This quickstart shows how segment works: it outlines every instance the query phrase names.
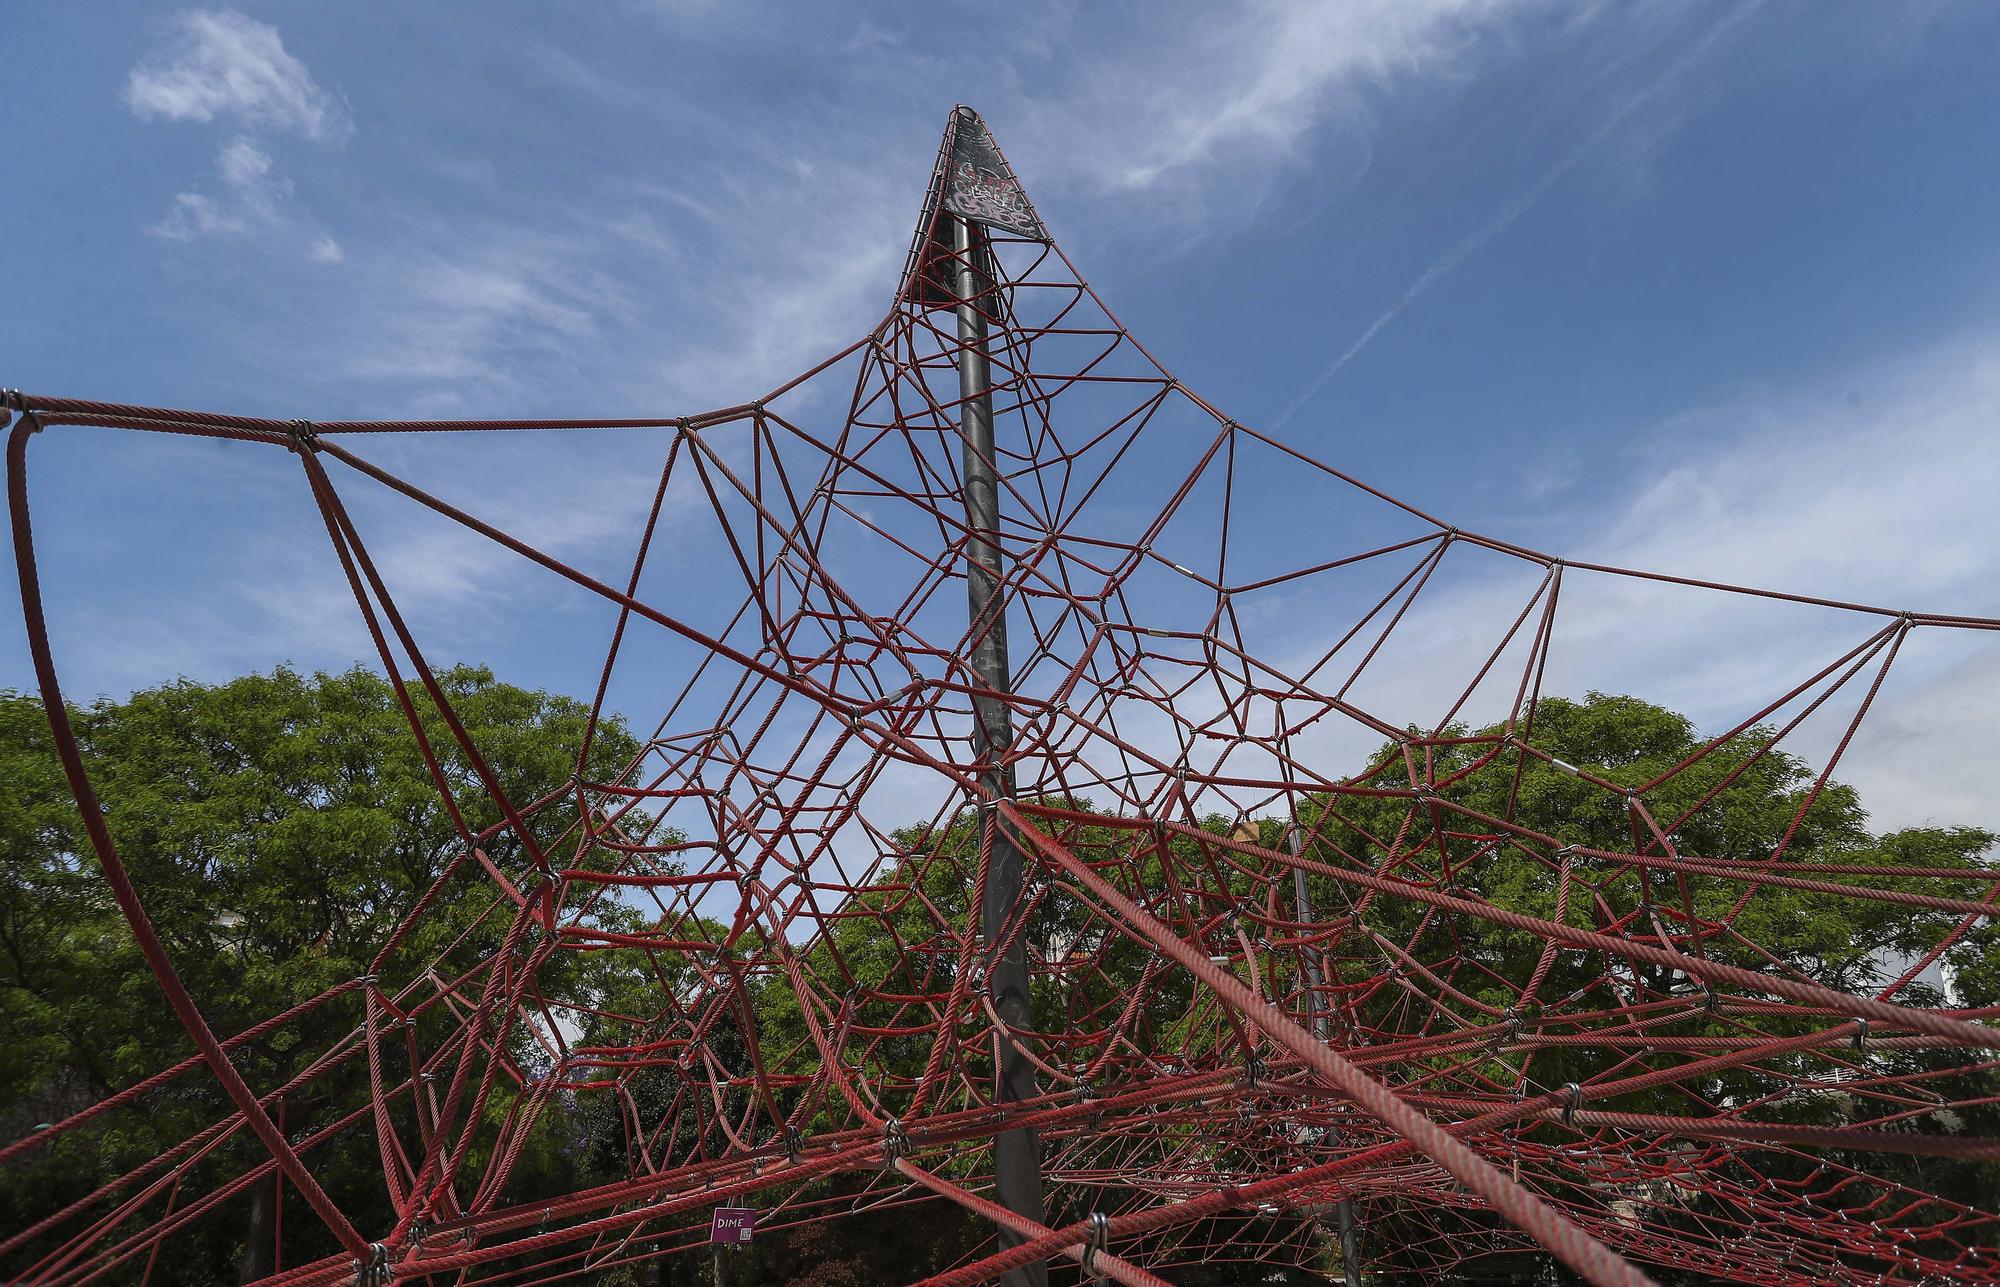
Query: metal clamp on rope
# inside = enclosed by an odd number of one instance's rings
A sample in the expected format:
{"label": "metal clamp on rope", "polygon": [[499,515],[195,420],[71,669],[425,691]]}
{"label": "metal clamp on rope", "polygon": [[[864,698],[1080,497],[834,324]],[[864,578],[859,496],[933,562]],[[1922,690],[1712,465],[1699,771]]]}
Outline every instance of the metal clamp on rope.
{"label": "metal clamp on rope", "polygon": [[1857,1029],[1851,1040],[1853,1050],[1857,1054],[1865,1053],[1865,1047],[1869,1032],[1869,1021],[1864,1018],[1856,1020]]}
{"label": "metal clamp on rope", "polygon": [[1562,1088],[1567,1095],[1567,1100],[1561,1111],[1561,1121],[1566,1126],[1573,1125],[1575,1113],[1581,1101],[1581,1089],[1579,1084],[1575,1082],[1568,1082]]}
{"label": "metal clamp on rope", "polygon": [[799,1163],[805,1143],[804,1136],[796,1125],[787,1125],[785,1129],[784,1141],[789,1161],[795,1166]]}
{"label": "metal clamp on rope", "polygon": [[909,1155],[911,1151],[911,1142],[899,1118],[891,1117],[883,1125],[885,1162]]}
{"label": "metal clamp on rope", "polygon": [[1495,1043],[1496,1049],[1503,1045],[1517,1043],[1521,1035],[1523,1020],[1518,1008],[1510,1005],[1506,1007],[1503,1013],[1505,1024],[1505,1031],[1501,1034],[1496,1034]]}
{"label": "metal clamp on rope", "polygon": [[1719,1014],[1721,1009],[1721,998],[1712,985],[1704,985],[1705,995],[1705,1008],[1708,1014],[1713,1015]]}
{"label": "metal clamp on rope", "polygon": [[389,1254],[385,1243],[372,1243],[366,1260],[356,1259],[355,1266],[358,1287],[384,1287],[394,1281],[394,1272],[389,1262]]}
{"label": "metal clamp on rope", "polygon": [[1109,1217],[1101,1212],[1092,1212],[1088,1218],[1090,1233],[1084,1248],[1080,1264],[1085,1273],[1095,1273],[1095,1260],[1097,1255],[1107,1250],[1109,1237]]}
{"label": "metal clamp on rope", "polygon": [[305,455],[317,449],[317,431],[313,423],[305,418],[290,420],[290,444],[293,449]]}
{"label": "metal clamp on rope", "polygon": [[1252,1054],[1246,1058],[1244,1066],[1246,1085],[1251,1089],[1257,1089],[1259,1081],[1266,1071],[1266,1062],[1260,1054]]}
{"label": "metal clamp on rope", "polygon": [[414,1248],[421,1248],[432,1229],[431,1223],[427,1218],[420,1216],[413,1219],[409,1227],[408,1236],[409,1245]]}
{"label": "metal clamp on rope", "polygon": [[13,413],[17,411],[25,412],[26,408],[20,391],[15,389],[0,390],[0,429],[11,423]]}

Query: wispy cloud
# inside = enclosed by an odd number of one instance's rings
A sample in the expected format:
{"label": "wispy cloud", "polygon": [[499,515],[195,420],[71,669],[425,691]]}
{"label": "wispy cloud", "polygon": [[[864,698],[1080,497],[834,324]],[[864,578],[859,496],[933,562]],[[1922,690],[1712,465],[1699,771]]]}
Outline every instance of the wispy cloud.
{"label": "wispy cloud", "polygon": [[192,189],[176,194],[165,216],[150,231],[169,240],[257,237],[282,241],[317,265],[341,263],[345,250],[295,199],[295,184],[277,171],[269,148],[255,136],[292,132],[321,143],[342,143],[352,132],[352,119],[343,102],[319,86],[303,63],[287,52],[276,29],[235,12],[196,10],[180,16],[168,41],[130,73],[123,96],[128,107],[139,119],[232,124],[242,131],[222,145],[215,160],[221,186],[205,191]]}
{"label": "wispy cloud", "polygon": [[[538,46],[512,77],[566,107],[577,130],[644,128],[676,141],[668,153],[566,178],[560,195],[483,183],[476,216],[421,191],[371,197],[367,229],[327,233],[272,167],[256,188],[183,192],[158,229],[177,237],[266,235],[321,263],[343,262],[347,290],[314,297],[311,374],[337,373],[405,409],[415,381],[432,408],[445,408],[501,383],[560,378],[619,402],[643,399],[690,407],[751,397],[855,338],[884,308],[919,204],[935,128],[969,79],[1035,192],[1148,192],[1147,214],[1180,235],[1225,224],[1255,207],[1245,196],[1323,159],[1327,136],[1366,135],[1368,87],[1454,81],[1498,39],[1508,19],[1542,0],[1420,0],[1309,8],[1251,0],[1192,23],[1133,22],[1131,39],[1094,43],[1088,59],[1063,38],[1087,16],[1055,1],[986,27],[952,58],[934,40],[827,21],[761,26],[705,13],[769,62],[809,55],[814,95],[844,104],[841,111],[720,111],[673,88],[619,76],[560,42]],[[354,132],[350,114],[285,47],[276,29],[233,13],[201,11],[182,18],[168,46],[135,70],[127,101],[147,118],[220,121],[336,142]],[[423,159],[435,172],[473,173],[480,154],[459,149]],[[305,350],[262,329],[248,340],[277,354]],[[887,100],[874,90],[890,75],[907,91]],[[917,119],[908,104],[934,104]]]}
{"label": "wispy cloud", "polygon": [[559,235],[535,236],[487,232],[455,251],[431,246],[373,248],[358,266],[364,303],[352,307],[331,327],[332,372],[342,377],[403,383],[426,382],[437,388],[478,380],[489,388],[515,385],[507,363],[590,340],[603,316],[619,312],[622,291],[574,243]]}
{"label": "wispy cloud", "polygon": [[1239,167],[1244,161],[1300,163],[1305,141],[1333,115],[1362,110],[1353,93],[1362,86],[1451,71],[1477,44],[1481,28],[1503,14],[1526,7],[1515,0],[1389,0],[1322,6],[1264,3],[1240,6],[1224,20],[1113,68],[1102,89],[1090,95],[1102,105],[1125,104],[1113,119],[1124,141],[1092,169],[1113,187],[1150,188],[1215,169]]}
{"label": "wispy cloud", "polygon": [[[1371,0],[1318,6],[1253,0],[1203,9],[1199,21],[1157,21],[1159,11],[1079,11],[1042,46],[1016,52],[1021,61],[1048,61],[1032,79],[1037,92],[1002,105],[1025,127],[1004,136],[1047,182],[1066,184],[1116,205],[1124,219],[1154,225],[1188,240],[1240,229],[1266,214],[1270,196],[1297,181],[1322,192],[1349,187],[1371,167],[1383,95],[1411,91],[1431,95],[1454,93],[1509,49],[1515,24],[1546,7],[1540,0]],[[1100,42],[1077,30],[1099,21],[1116,30],[1115,38]],[[1090,49],[1088,58],[1069,55],[1066,42]]]}
{"label": "wispy cloud", "polygon": [[[2000,415],[2000,337],[1971,337],[1789,391],[1752,394],[1678,414],[1637,438],[1653,444],[1616,462],[1629,483],[1598,507],[1567,506],[1541,535],[1548,553],[1574,559],[1922,612],[2000,616],[1991,574],[1990,479],[2000,476],[2000,442],[1987,429]],[[1632,694],[1684,711],[1713,733],[1750,715],[1886,624],[1882,618],[1573,571],[1565,577],[1546,690],[1570,696],[1591,689]],[[1992,634],[1925,627],[1906,643],[1837,775],[1858,787],[1879,828],[1932,822],[1999,824],[1981,763],[1963,753],[1971,731],[2000,719],[2000,642]],[[1425,592],[1355,694],[1364,706],[1392,723],[1432,727],[1526,601],[1534,577],[1499,575],[1492,557],[1467,553],[1457,576]],[[1302,591],[1258,608],[1274,628],[1269,653],[1302,664],[1329,629],[1323,597]],[[1867,686],[1865,674],[1806,723],[1789,744],[1823,763]],[[1337,767],[1354,763],[1379,740],[1352,728],[1311,748],[1317,760]],[[1513,677],[1491,681],[1461,718],[1498,719],[1511,699],[1522,656],[1516,646]],[[1276,643],[1277,628],[1298,634],[1290,647]]]}
{"label": "wispy cloud", "polygon": [[1729,10],[1694,43],[1639,88],[1621,97],[1574,146],[1524,191],[1492,214],[1485,222],[1431,263],[1411,284],[1289,402],[1271,422],[1273,429],[1284,426],[1384,330],[1442,280],[1524,216],[1561,180],[1619,130],[1640,109],[1652,105],[1696,67],[1713,46],[1757,8],[1758,0],[1748,0]]}
{"label": "wispy cloud", "polygon": [[230,10],[194,10],[178,16],[169,40],[130,73],[123,100],[140,119],[207,122],[224,120],[265,129],[296,131],[319,141],[339,141],[353,129],[345,103],[318,85],[304,64],[287,51],[276,28]]}
{"label": "wispy cloud", "polygon": [[339,264],[345,255],[337,240],[312,226],[309,216],[295,208],[293,182],[275,172],[270,155],[247,138],[238,137],[223,146],[215,161],[222,187],[215,194],[187,190],[177,195],[164,218],[151,229],[157,236],[183,241],[206,237],[234,237],[254,234],[293,231],[302,235],[306,257],[319,264]]}
{"label": "wispy cloud", "polygon": [[[497,78],[561,107],[564,132],[619,158],[521,181],[508,134],[434,132],[423,156],[396,155],[386,131],[355,148],[372,166],[421,168],[437,185],[383,185],[336,242],[298,204],[282,144],[342,142],[355,134],[351,112],[286,50],[275,29],[231,13],[190,14],[133,75],[125,100],[142,119],[211,123],[221,144],[216,180],[177,199],[159,231],[183,238],[267,235],[343,269],[303,303],[281,298],[240,341],[292,397],[302,388],[354,415],[681,411],[749,398],[848,341],[880,314],[906,243],[944,107],[968,85],[1043,205],[1065,204],[1059,232],[1086,242],[1137,217],[1169,232],[1240,226],[1259,216],[1261,198],[1292,178],[1341,183],[1365,171],[1388,93],[1451,95],[1518,50],[1522,25],[1547,15],[1541,0],[1374,0],[1332,7],[1254,1],[1206,13],[1200,23],[1123,23],[1114,40],[1086,39],[1090,10],[1028,0],[1030,13],[949,50],[923,33],[730,22],[731,37],[773,66],[809,47],[807,102],[718,106],[675,84],[615,73],[559,32]],[[1589,553],[1610,561],[1948,607],[1977,600],[1977,587],[1945,571],[1980,563],[1947,528],[1979,511],[1964,468],[1931,476],[1948,434],[1978,439],[1953,407],[1981,407],[1978,381],[1949,380],[1929,409],[1905,389],[1872,422],[1805,397],[1716,408],[1666,428],[1699,438],[1674,460],[1634,459],[1618,509],[1593,515]],[[1668,626],[1619,642],[1617,627],[1663,609],[1654,599],[1590,609],[1579,597],[1564,629],[1617,665],[1566,677],[1688,704],[1703,720],[1732,713],[1831,637],[1782,630],[1733,634],[1727,619],[1668,613]],[[1741,5],[1710,15],[1711,27],[1665,24],[1685,42],[1663,65],[1651,44],[1599,84],[1602,108],[1548,170],[1439,259],[1321,376],[1320,385],[1437,282],[1510,226],[1596,149],[1664,112],[1690,70],[1749,10]],[[510,525],[539,513],[592,515],[591,525],[543,535],[578,558],[629,548],[631,504],[601,505],[601,480],[646,477],[604,454],[577,474],[574,441],[523,443],[509,464],[538,494],[471,506]],[[452,622],[518,593],[514,569],[465,543],[392,525],[380,540],[414,552],[393,574]],[[1455,610],[1422,620],[1437,672],[1492,641],[1465,628],[1478,614]],[[339,596],[298,619],[272,608],[262,619],[268,646],[317,637]],[[1438,689],[1422,675],[1383,697],[1397,721],[1435,719]],[[1866,564],[1825,561],[1861,515],[1886,534]],[[1940,426],[1882,446],[1892,415]],[[1897,509],[1926,490],[1943,498],[1914,523]],[[1537,503],[1562,492],[1575,475],[1552,469]],[[1926,596],[1908,577],[1917,565],[1939,578]],[[1799,437],[1832,425],[1821,441],[1797,460]],[[469,467],[459,477],[490,486],[498,472]],[[629,146],[633,138],[670,140],[655,153]]]}

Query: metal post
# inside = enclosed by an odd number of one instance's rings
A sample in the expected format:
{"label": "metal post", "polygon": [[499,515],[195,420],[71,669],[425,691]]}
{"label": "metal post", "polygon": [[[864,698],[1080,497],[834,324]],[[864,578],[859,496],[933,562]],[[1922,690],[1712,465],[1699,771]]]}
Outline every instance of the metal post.
{"label": "metal post", "polygon": [[[964,505],[968,530],[966,567],[971,625],[971,666],[986,693],[974,696],[974,757],[988,766],[980,778],[991,800],[1012,798],[1012,773],[999,762],[1011,743],[1011,718],[1004,696],[1011,688],[1002,584],[1002,551],[999,539],[999,505],[986,321],[980,298],[990,278],[987,246],[970,222],[954,215],[952,219],[957,268],[958,361]],[[983,940],[989,945],[999,942],[1020,898],[1024,859],[994,808],[983,807],[981,830],[991,852],[980,912]],[[1041,1224],[1044,1219],[1038,1133],[1031,1127],[1000,1132],[994,1141],[996,1200],[1009,1210]],[[988,964],[988,976],[995,1010],[1006,1027],[1019,1034],[1031,1028],[1025,938],[1016,933],[1004,953]],[[1037,1093],[1034,1069],[1018,1044],[995,1033],[995,1104],[1024,1101]],[[1047,1262],[1038,1260],[1001,1278],[1006,1287],[1047,1287]],[[1027,1239],[1002,1227],[998,1241],[1003,1250]]]}
{"label": "metal post", "polygon": [[[1334,1205],[1346,1287],[1362,1287],[1355,1227],[1350,1198],[1343,1197]],[[1321,1006],[1320,999],[1324,978],[1320,951],[1315,947],[1306,952],[1304,961],[1309,990],[1307,1003],[1314,1035],[1323,1043],[1330,1037],[1330,1018]],[[1302,925],[1315,921],[1305,869],[1294,867],[1294,886],[1296,914]],[[1295,857],[1302,856],[1304,847],[1302,832],[1294,821],[1286,830],[1286,848]]]}

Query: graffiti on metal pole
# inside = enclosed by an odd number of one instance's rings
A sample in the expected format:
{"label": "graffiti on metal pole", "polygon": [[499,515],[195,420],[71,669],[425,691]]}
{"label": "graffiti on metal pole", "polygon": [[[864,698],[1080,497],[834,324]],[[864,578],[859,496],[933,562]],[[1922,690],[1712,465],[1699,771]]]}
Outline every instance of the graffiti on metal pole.
{"label": "graffiti on metal pole", "polygon": [[988,128],[977,114],[967,107],[955,112],[942,202],[947,211],[993,228],[1037,240],[1047,240],[1047,234],[1022,187],[998,149]]}

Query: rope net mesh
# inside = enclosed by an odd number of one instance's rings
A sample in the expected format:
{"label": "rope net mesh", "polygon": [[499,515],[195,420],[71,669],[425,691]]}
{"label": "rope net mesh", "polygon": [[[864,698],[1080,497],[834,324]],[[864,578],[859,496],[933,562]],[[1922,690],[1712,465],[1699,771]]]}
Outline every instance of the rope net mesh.
{"label": "rope net mesh", "polygon": [[[1137,1283],[1195,1264],[1337,1267],[1337,1215],[1378,1264],[1439,1277],[1546,1248],[1593,1282],[1643,1282],[1642,1264],[1755,1283],[2000,1282],[1994,1215],[1942,1181],[2000,1159],[1990,1122],[2000,1030],[1938,978],[1940,962],[1989,940],[2000,873],[1974,859],[1930,867],[1836,842],[1837,770],[1915,639],[1985,637],[2000,621],[1870,607],[1563,560],[1445,523],[1217,410],[1165,372],[1106,309],[1053,242],[986,221],[955,251],[938,179],[894,308],[866,338],[759,401],[696,415],[609,421],[294,423],[18,394],[10,469],[17,550],[47,708],[63,711],[34,574],[24,446],[34,429],[84,423],[294,450],[386,672],[410,692],[413,735],[473,771],[438,779],[454,809],[478,796],[494,817],[382,941],[372,970],[245,1034],[205,1033],[200,995],[181,998],[199,1053],[111,1100],[4,1145],[21,1157],[222,1071],[229,1049],[325,1011],[352,1018],[290,1084],[244,1086],[231,1116],[0,1244],[39,1283],[131,1280],[195,1221],[280,1174],[340,1249],[266,1281],[538,1282],[602,1273],[706,1242],[712,1206],[760,1207],[759,1234],[923,1202],[991,1217],[991,1141],[1003,1130],[1037,1131],[1047,1213],[936,1268],[939,1282],[982,1282],[1038,1257]],[[342,498],[383,488],[616,610],[602,671],[655,694],[660,716],[633,757],[539,799],[509,799],[468,738]],[[623,567],[584,572],[371,461],[370,434],[651,428],[663,459],[657,496]],[[1564,700],[1554,686],[1592,654],[1642,640],[1652,618],[1722,604],[1839,642],[1719,734],[1664,751],[1590,742],[1608,699]],[[510,1204],[508,1178],[539,1121],[592,1103],[622,1132],[624,1177],[553,1200]],[[987,336],[1000,528],[974,533],[964,509],[964,337],[952,283],[969,279]],[[312,1177],[335,1141],[365,1139],[395,1220],[361,1229]],[[966,565],[975,542],[996,547],[1012,681],[999,689],[967,661],[997,618],[968,619]],[[730,561],[740,594],[688,598],[658,564],[695,527]],[[1797,954],[1793,920],[1810,914],[1899,927],[1842,962]],[[979,924],[996,836],[1023,855],[1023,894],[997,942]],[[499,949],[415,934],[440,899],[471,888]],[[1003,1022],[987,975],[1017,942],[1028,961],[1031,1027]],[[364,1063],[357,1093],[278,1128],[279,1111]],[[1037,1094],[995,1105],[996,1050],[1027,1058]],[[1753,783],[1784,815],[1749,839],[1735,820]],[[973,737],[975,699],[1003,705],[1006,728],[983,756]],[[196,1172],[191,1163],[255,1136],[255,1161]],[[124,882],[123,910],[147,943],[146,902]],[[121,884],[114,826],[97,843],[107,876]],[[172,999],[172,960],[149,954]]]}

